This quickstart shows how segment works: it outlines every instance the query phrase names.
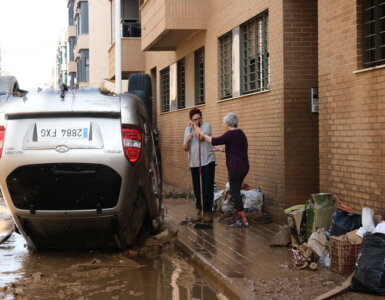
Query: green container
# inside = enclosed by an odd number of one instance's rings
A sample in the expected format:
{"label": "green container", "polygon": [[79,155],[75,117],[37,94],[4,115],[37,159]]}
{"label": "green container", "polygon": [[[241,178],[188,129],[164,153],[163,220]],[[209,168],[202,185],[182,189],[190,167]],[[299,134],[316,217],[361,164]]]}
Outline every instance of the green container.
{"label": "green container", "polygon": [[332,216],[336,208],[334,204],[333,193],[318,193],[311,195],[314,202],[314,219],[312,231],[315,232],[319,228],[323,228],[327,231],[330,227],[332,222]]}
{"label": "green container", "polygon": [[312,199],[308,199],[306,203],[306,210],[305,208],[306,216],[306,226],[307,234],[306,238],[308,239],[313,232],[314,214],[314,202]]}

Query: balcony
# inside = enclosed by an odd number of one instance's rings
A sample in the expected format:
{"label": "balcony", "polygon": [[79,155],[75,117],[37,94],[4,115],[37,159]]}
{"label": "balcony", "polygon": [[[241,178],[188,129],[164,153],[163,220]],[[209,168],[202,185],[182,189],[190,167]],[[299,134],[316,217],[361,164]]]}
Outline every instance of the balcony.
{"label": "balcony", "polygon": [[[121,42],[122,50],[122,79],[127,79],[131,73],[144,72],[144,52],[141,51],[141,38],[122,38]],[[115,44],[113,44],[109,50],[109,79],[115,79]]]}
{"label": "balcony", "polygon": [[67,40],[71,37],[76,37],[76,26],[72,25],[70,26],[68,26],[67,31],[67,32],[66,36]]}
{"label": "balcony", "polygon": [[141,7],[142,39],[142,50],[147,51],[171,51],[176,49],[177,45],[188,38],[195,33],[206,29],[207,17],[207,0],[147,0]]}
{"label": "balcony", "polygon": [[75,61],[69,61],[67,64],[67,72],[70,73],[76,73],[77,71],[77,65]]}
{"label": "balcony", "polygon": [[83,49],[89,49],[89,35],[87,34],[82,34],[84,35],[79,35],[77,39],[77,42],[74,48],[74,53],[75,59],[79,57],[79,51]]}

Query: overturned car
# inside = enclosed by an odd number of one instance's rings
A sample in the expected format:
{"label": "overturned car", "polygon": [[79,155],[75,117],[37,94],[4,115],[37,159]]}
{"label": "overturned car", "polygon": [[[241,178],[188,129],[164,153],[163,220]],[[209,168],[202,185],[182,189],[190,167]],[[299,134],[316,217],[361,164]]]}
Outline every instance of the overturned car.
{"label": "overturned car", "polygon": [[17,227],[32,248],[37,249],[47,248],[62,249],[95,249],[116,247],[123,249],[133,244],[140,233],[160,231],[162,202],[160,158],[156,132],[152,129],[151,114],[151,80],[146,74],[135,74],[130,77],[129,93],[109,96],[101,93],[99,89],[83,88],[67,91],[50,89],[16,93],[14,89],[8,86],[8,90],[0,92],[0,188]]}

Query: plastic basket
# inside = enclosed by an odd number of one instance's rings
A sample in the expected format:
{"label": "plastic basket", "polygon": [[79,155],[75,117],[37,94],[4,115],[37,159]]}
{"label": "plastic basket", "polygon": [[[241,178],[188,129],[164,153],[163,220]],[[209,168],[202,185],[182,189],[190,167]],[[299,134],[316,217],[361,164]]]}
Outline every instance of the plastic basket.
{"label": "plastic basket", "polygon": [[337,272],[343,274],[351,274],[354,270],[357,259],[361,246],[361,244],[352,244],[347,240],[342,240],[337,237],[331,236],[330,239],[331,268],[332,271]]}

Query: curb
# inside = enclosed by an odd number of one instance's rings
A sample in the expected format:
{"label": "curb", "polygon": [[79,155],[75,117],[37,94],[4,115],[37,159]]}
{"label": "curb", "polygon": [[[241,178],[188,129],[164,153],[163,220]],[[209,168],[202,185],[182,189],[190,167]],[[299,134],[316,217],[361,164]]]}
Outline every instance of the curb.
{"label": "curb", "polygon": [[198,272],[208,277],[208,281],[214,285],[218,290],[222,291],[225,296],[229,297],[229,299],[233,299],[242,300],[250,298],[234,284],[232,280],[227,277],[214,267],[206,262],[202,257],[189,247],[178,239],[175,242],[175,246],[178,251],[197,268]]}

